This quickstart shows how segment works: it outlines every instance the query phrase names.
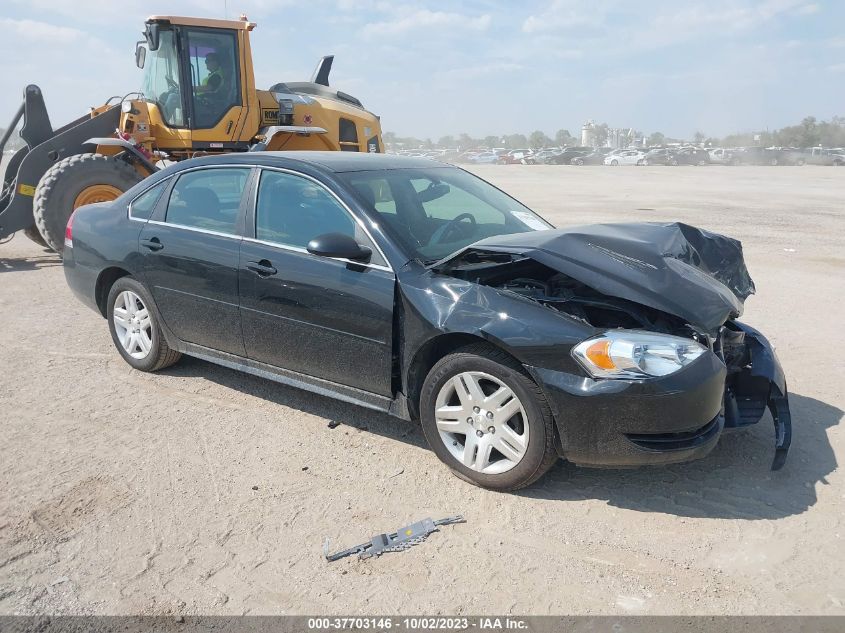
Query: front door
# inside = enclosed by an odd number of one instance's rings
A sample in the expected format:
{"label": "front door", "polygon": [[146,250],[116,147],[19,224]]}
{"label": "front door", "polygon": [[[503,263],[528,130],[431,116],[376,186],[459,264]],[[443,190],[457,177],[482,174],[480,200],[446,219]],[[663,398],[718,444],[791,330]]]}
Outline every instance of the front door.
{"label": "front door", "polygon": [[[240,301],[245,347],[248,358],[385,396],[391,395],[392,328],[395,277],[365,232],[348,211],[324,186],[309,178],[282,171],[262,170],[254,213],[245,234],[255,239],[244,239],[240,254]],[[332,232],[350,235],[373,250],[373,259],[366,264],[312,255],[307,250],[308,241],[319,235]]]}
{"label": "front door", "polygon": [[249,168],[210,167],[186,172],[180,175],[170,192],[163,220],[150,219],[140,234],[139,250],[143,259],[143,278],[153,297],[166,325],[183,341],[242,356],[244,352],[238,308],[238,262],[241,239],[242,198],[250,172]]}

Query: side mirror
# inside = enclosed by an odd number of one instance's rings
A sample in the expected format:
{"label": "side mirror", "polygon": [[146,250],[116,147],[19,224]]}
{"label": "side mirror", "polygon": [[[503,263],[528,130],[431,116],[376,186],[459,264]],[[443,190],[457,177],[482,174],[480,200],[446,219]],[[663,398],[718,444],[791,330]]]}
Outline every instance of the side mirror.
{"label": "side mirror", "polygon": [[137,67],[142,69],[144,67],[146,54],[146,48],[142,45],[144,44],[143,40],[136,43],[135,58],[135,62]]}
{"label": "side mirror", "polygon": [[354,238],[348,235],[339,233],[327,233],[316,237],[309,242],[307,248],[308,252],[317,255],[327,257],[348,259],[356,261],[369,259],[372,254],[371,248],[358,244]]}

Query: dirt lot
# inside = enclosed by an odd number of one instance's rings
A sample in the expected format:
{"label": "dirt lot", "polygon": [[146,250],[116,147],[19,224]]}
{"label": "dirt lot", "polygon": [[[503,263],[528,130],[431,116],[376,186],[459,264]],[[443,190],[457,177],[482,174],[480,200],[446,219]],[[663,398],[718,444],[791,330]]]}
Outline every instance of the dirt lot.
{"label": "dirt lot", "polygon": [[[725,436],[710,457],[693,464],[629,471],[590,471],[559,463],[540,484],[513,496],[482,491],[454,478],[427,449],[417,426],[191,359],[155,376],[134,372],[114,352],[105,322],[73,299],[65,284],[59,260],[20,236],[0,248],[0,571],[0,613],[225,613],[229,614],[428,613],[845,614],[845,578],[843,574],[845,483],[836,462],[845,455],[842,331],[845,290],[845,168],[602,168],[501,166],[476,170],[560,225],[627,220],[681,220],[741,238],[759,294],[747,302],[746,320],[765,332],[775,344],[788,376],[796,438],[786,468],[770,473],[774,429],[768,417],[751,431]],[[413,550],[368,561],[349,559],[329,564],[322,557],[323,539],[343,547],[414,520],[463,513],[468,523],[447,527]]]}

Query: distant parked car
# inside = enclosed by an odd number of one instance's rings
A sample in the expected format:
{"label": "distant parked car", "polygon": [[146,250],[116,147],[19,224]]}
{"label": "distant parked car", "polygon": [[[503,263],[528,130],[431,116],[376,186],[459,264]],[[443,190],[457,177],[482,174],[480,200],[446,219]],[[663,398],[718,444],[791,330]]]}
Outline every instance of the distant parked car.
{"label": "distant parked car", "polygon": [[530,149],[514,149],[501,154],[500,157],[502,164],[525,164],[533,161],[533,151]]}
{"label": "distant parked car", "polygon": [[599,148],[590,153],[570,159],[570,164],[575,165],[600,165],[604,164],[604,160],[611,150],[608,148]]}
{"label": "distant parked car", "polygon": [[735,150],[720,148],[713,148],[708,151],[710,158],[710,162],[714,164],[733,164]]}
{"label": "distant parked car", "polygon": [[495,152],[484,152],[474,156],[469,159],[469,162],[473,164],[506,164],[502,156]]}
{"label": "distant parked car", "polygon": [[588,147],[568,147],[558,154],[548,159],[547,164],[553,164],[566,165],[571,164],[571,160],[574,158],[584,156],[592,152],[594,148]]}
{"label": "distant parked car", "polygon": [[733,164],[758,165],[768,165],[775,166],[779,165],[796,164],[796,159],[787,151],[774,148],[752,147],[748,147],[737,151],[734,156]]}
{"label": "distant parked car", "polygon": [[558,149],[550,149],[543,149],[538,151],[533,154],[534,161],[538,164],[547,164],[550,159],[556,156],[562,152]]}
{"label": "distant parked car", "polygon": [[678,161],[673,150],[666,148],[657,148],[647,151],[642,160],[642,165],[677,165]]}
{"label": "distant parked car", "polygon": [[697,148],[682,148],[675,152],[676,164],[693,165],[706,165],[710,163],[710,154],[705,150]]}
{"label": "distant parked car", "polygon": [[616,166],[623,165],[642,165],[645,154],[639,150],[633,149],[619,151],[614,154],[610,154],[604,158],[604,165]]}
{"label": "distant parked car", "polygon": [[836,150],[817,147],[807,148],[803,151],[802,155],[806,163],[817,165],[826,165],[841,166],[845,165],[845,150]]}

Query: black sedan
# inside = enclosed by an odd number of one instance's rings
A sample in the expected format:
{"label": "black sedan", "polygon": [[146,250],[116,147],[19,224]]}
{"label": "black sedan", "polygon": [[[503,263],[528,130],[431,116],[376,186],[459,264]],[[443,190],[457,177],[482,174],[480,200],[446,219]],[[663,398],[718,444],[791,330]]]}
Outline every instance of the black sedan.
{"label": "black sedan", "polygon": [[579,157],[585,156],[593,152],[593,148],[589,147],[568,147],[559,153],[546,159],[546,164],[567,165],[572,164],[572,160]]}
{"label": "black sedan", "polygon": [[570,164],[579,166],[586,165],[604,165],[604,159],[611,150],[611,148],[597,148],[591,152],[583,155],[579,155],[570,159]]}
{"label": "black sedan", "polygon": [[78,297],[107,320],[115,346],[127,363],[142,372],[164,369],[185,354],[412,420],[420,420],[431,449],[459,476],[483,487],[508,491],[533,483],[561,456],[582,465],[617,466],[679,462],[704,456],[715,446],[724,428],[757,423],[768,405],[776,423],[777,448],[773,468],[783,464],[791,435],[785,378],[770,345],[758,331],[736,320],[753,288],[737,241],[680,224],[618,224],[559,230],[503,192],[463,170],[425,159],[339,153],[267,153],[189,159],[156,173],[112,202],[80,207],[68,223],[64,256],[65,279]]}

